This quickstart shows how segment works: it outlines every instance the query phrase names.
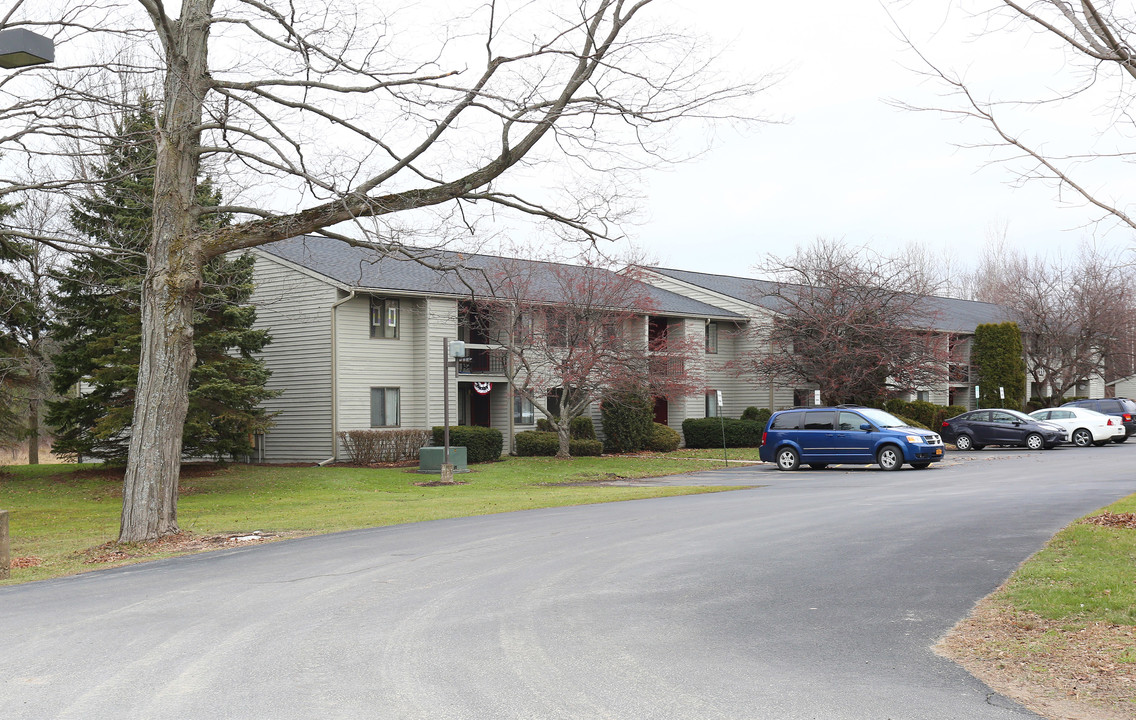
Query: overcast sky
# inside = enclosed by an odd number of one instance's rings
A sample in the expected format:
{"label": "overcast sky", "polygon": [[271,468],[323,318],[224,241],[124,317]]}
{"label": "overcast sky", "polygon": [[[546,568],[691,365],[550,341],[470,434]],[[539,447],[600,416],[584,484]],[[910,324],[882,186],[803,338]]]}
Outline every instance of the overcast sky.
{"label": "overcast sky", "polygon": [[[710,155],[672,172],[649,176],[645,223],[630,229],[636,244],[656,256],[663,265],[707,272],[750,275],[764,253],[786,254],[817,237],[839,238],[889,251],[915,241],[965,259],[979,253],[993,231],[1005,227],[1007,240],[1016,246],[1050,253],[1073,247],[1086,236],[1109,248],[1132,245],[1132,233],[1108,224],[1084,227],[1095,216],[1081,203],[1061,206],[1053,188],[1039,184],[1011,188],[1013,176],[1002,166],[988,164],[986,152],[955,146],[985,138],[979,126],[968,127],[934,114],[897,110],[884,101],[890,98],[916,103],[946,103],[935,98],[942,89],[916,74],[918,60],[901,42],[878,0],[811,0],[807,4],[755,2],[747,0],[680,0],[701,28],[723,41],[732,37],[733,64],[751,69],[786,67],[787,77],[761,100],[769,115],[786,117],[787,124],[765,126],[743,137],[728,132]],[[1034,81],[1049,84],[1062,67],[1062,55],[1041,52],[1049,40],[1026,32],[999,36],[997,41],[970,42],[968,34],[982,27],[949,0],[922,1],[889,8],[908,34],[940,64],[962,72],[985,88],[1024,88]],[[1093,132],[1076,109],[1067,109],[1051,126],[1027,118],[1021,131],[1091,137]],[[998,3],[972,2],[971,9]]]}

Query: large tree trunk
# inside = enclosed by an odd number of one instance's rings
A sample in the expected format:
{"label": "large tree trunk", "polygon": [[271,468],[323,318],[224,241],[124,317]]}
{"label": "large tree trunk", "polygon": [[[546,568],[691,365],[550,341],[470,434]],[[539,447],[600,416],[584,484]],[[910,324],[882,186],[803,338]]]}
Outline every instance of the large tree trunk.
{"label": "large tree trunk", "polygon": [[208,82],[207,67],[207,43],[212,0],[184,0],[181,19],[168,23],[164,46],[167,57],[165,113],[159,120],[153,208],[153,236],[148,253],[148,268],[142,294],[142,333],[139,372],[124,489],[119,543],[149,540],[177,532],[177,497],[184,423],[187,411],[189,374],[195,360],[193,344],[193,307],[202,282],[203,249],[201,238],[196,233],[195,194],[198,175],[202,102]]}

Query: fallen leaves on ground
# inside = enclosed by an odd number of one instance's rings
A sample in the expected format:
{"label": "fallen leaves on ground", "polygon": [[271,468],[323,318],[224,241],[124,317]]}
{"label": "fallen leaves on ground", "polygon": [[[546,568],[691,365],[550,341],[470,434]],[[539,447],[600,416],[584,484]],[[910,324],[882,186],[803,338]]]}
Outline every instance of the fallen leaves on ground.
{"label": "fallen leaves on ground", "polygon": [[980,601],[970,617],[956,625],[935,647],[936,652],[954,661],[996,691],[1021,703],[1035,712],[1052,720],[1132,720],[1136,713],[1136,627],[1094,623],[1073,627],[1066,621],[1052,621],[1030,613],[1018,613],[987,600]]}
{"label": "fallen leaves on ground", "polygon": [[167,553],[188,553],[233,547],[282,538],[282,535],[257,531],[201,536],[186,532],[170,535],[150,542],[121,545],[112,541],[90,549],[84,563],[89,564],[109,563]]}

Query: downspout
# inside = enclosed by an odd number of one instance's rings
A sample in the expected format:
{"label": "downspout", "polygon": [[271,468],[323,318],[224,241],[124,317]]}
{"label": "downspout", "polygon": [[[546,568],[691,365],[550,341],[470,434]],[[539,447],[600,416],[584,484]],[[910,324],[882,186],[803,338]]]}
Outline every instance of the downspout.
{"label": "downspout", "polygon": [[338,460],[338,418],[337,347],[337,310],[339,306],[355,298],[357,290],[351,289],[347,297],[333,303],[330,308],[331,374],[331,400],[332,456],[320,462],[316,465],[322,467]]}

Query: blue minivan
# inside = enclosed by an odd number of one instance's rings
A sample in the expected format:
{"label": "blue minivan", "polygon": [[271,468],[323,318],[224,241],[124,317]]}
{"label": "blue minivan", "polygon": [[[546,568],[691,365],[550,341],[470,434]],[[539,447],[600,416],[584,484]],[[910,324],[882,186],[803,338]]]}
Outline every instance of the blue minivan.
{"label": "blue minivan", "polygon": [[817,470],[833,463],[866,464],[877,463],[884,470],[898,470],[904,462],[917,469],[923,469],[943,458],[944,446],[941,436],[931,431],[909,427],[900,419],[882,410],[855,406],[796,408],[773,413],[766,428],[760,450],[761,461],[776,463],[779,470],[794,470],[804,463]]}

